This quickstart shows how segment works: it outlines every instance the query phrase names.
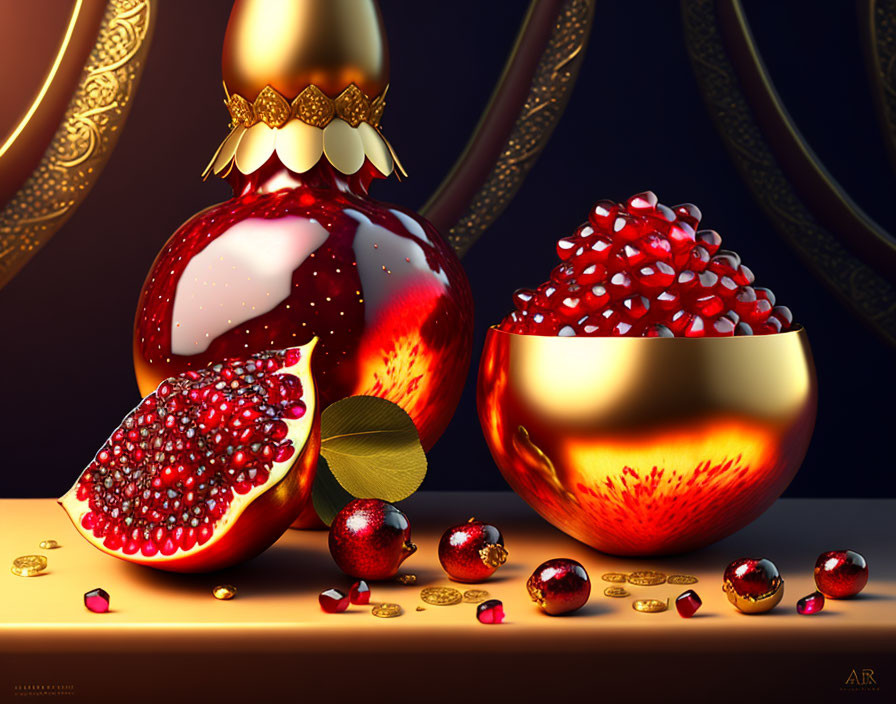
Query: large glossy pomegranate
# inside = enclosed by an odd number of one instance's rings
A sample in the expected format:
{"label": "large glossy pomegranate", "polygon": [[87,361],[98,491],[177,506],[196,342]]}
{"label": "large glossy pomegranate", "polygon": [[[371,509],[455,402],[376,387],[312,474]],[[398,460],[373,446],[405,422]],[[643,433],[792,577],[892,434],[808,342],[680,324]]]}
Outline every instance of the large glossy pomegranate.
{"label": "large glossy pomegranate", "polygon": [[366,192],[377,171],[368,162],[351,177],[340,173],[324,160],[301,175],[284,168],[274,155],[266,165],[246,176],[234,167],[229,177],[236,196],[195,215],[172,236],[154,263],[143,289],[135,322],[134,357],[138,382],[144,395],[169,375],[206,366],[213,359],[301,344],[316,336],[320,341],[312,364],[322,407],[351,394],[377,395],[401,405],[413,418],[425,449],[431,447],[445,428],[458,401],[469,364],[472,335],[472,303],[468,284],[457,257],[423,218],[405,209],[373,201]]}
{"label": "large glossy pomegranate", "polygon": [[224,360],[208,368],[167,379],[126,416],[60,502],[79,532],[98,549],[124,560],[172,571],[186,572],[209,571],[234,565],[265,550],[287,529],[309,500],[319,446],[319,416],[309,364],[312,345]]}

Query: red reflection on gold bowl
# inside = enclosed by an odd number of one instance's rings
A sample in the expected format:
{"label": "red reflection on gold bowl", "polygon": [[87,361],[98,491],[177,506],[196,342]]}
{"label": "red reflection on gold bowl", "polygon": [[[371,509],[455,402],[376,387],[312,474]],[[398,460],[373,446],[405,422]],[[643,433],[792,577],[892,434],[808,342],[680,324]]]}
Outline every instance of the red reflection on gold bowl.
{"label": "red reflection on gold bowl", "polygon": [[805,455],[814,425],[817,401],[816,375],[805,330],[774,335],[728,338],[569,338],[517,335],[492,328],[487,336],[478,379],[478,414],[493,457],[512,488],[551,523],[572,536],[604,552],[621,555],[654,555],[690,551],[721,539],[751,522],[770,506],[792,480]]}

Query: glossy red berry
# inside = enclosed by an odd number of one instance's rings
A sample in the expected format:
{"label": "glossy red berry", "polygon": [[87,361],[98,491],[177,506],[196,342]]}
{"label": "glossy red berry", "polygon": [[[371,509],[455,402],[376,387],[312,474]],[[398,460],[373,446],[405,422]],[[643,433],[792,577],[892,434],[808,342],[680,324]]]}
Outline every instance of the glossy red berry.
{"label": "glossy red berry", "polygon": [[677,597],[675,601],[676,609],[681,617],[686,618],[691,618],[702,605],[702,601],[695,591],[691,590],[687,590]]}
{"label": "glossy red berry", "polygon": [[500,600],[492,599],[480,603],[477,607],[477,619],[480,623],[489,624],[499,624],[503,622],[505,617],[503,608],[503,604]]}
{"label": "glossy red berry", "polygon": [[801,615],[812,615],[822,611],[825,603],[825,598],[823,594],[817,591],[800,599],[797,603],[796,610]]}
{"label": "glossy red berry", "polygon": [[857,595],[866,586],[868,579],[868,567],[865,558],[860,554],[851,550],[837,550],[823,553],[817,559],[814,571],[815,582],[818,590],[828,597],[836,599],[848,598]]}
{"label": "glossy red berry", "polygon": [[320,592],[319,603],[323,611],[329,613],[338,613],[346,611],[350,602],[349,596],[340,590],[333,588]]}
{"label": "glossy red berry", "polygon": [[508,555],[501,532],[495,526],[473,519],[465,523],[451,527],[442,535],[438,548],[438,556],[443,568],[454,581],[470,583],[480,582],[491,576],[499,567],[505,563]]}
{"label": "glossy red berry", "polygon": [[741,558],[730,563],[725,570],[723,578],[723,589],[731,603],[744,613],[762,613],[770,610],[778,604],[783,596],[783,581],[774,563],[765,558]]}
{"label": "glossy red berry", "polygon": [[379,499],[355,499],[340,510],[331,524],[329,535],[329,549],[338,567],[349,576],[366,580],[381,580],[393,577],[404,560],[416,551],[416,547],[410,540],[410,525],[406,515],[394,506]]}
{"label": "glossy red berry", "polygon": [[583,336],[714,337],[776,333],[793,329],[793,315],[785,306],[775,306],[775,296],[766,288],[752,286],[755,276],[734,251],[721,249],[722,239],[715,230],[696,230],[702,215],[695,205],[683,204],[668,209],[650,191],[631,196],[625,203],[598,202],[589,214],[589,222],[580,226],[574,235],[559,240],[556,251],[562,263],[553,270],[550,281],[534,290],[519,290],[514,297],[515,310],[498,327],[512,333],[570,337]]}
{"label": "glossy red berry", "polygon": [[549,560],[541,564],[527,580],[527,589],[530,596],[543,611],[550,615],[559,615],[576,611],[587,603],[591,589],[591,584],[585,568],[575,560],[563,558]]}
{"label": "glossy red berry", "polygon": [[349,594],[351,604],[358,605],[365,605],[369,604],[371,595],[369,586],[366,581],[360,580],[352,585]]}

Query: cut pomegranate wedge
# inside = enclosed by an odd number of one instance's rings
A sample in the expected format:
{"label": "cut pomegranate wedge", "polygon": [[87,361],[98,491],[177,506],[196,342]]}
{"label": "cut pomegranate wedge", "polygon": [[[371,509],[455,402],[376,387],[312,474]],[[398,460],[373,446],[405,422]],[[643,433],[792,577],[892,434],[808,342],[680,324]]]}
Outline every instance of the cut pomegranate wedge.
{"label": "cut pomegranate wedge", "polygon": [[59,500],[80,533],[98,549],[127,561],[178,572],[212,571],[236,564],[262,552],[281,536],[309,501],[320,444],[319,413],[309,362],[316,338],[305,346],[257,354],[241,359],[229,359],[200,371],[191,371],[166,380],[126,416],[67,494]]}

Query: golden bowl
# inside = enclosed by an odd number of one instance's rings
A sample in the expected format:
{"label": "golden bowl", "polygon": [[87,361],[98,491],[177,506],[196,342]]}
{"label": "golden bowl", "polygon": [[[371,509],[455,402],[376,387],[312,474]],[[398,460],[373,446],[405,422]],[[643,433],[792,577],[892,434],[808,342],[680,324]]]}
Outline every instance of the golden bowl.
{"label": "golden bowl", "polygon": [[491,453],[506,480],[540,515],[569,535],[601,551],[618,555],[663,555],[694,550],[725,537],[756,519],[781,495],[802,463],[812,434],[817,408],[817,380],[805,329],[771,335],[717,338],[553,337],[515,334],[489,329],[480,366],[477,397],[479,417]]}

